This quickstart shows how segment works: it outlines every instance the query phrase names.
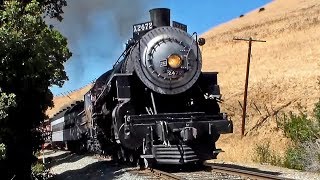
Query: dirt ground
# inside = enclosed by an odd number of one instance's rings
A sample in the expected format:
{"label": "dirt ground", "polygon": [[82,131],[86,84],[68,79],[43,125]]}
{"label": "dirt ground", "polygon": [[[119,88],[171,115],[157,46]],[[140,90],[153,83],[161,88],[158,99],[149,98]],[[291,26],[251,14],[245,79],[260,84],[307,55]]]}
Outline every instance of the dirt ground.
{"label": "dirt ground", "polygon": [[[219,155],[219,159],[237,162],[252,162],[253,149],[256,144],[270,140],[272,148],[280,154],[284,153],[286,147],[289,142],[282,134],[277,125],[277,120],[281,119],[283,112],[294,111],[306,111],[311,114],[315,103],[320,98],[320,87],[318,83],[320,74],[320,0],[275,0],[265,6],[263,11],[256,10],[212,29],[202,35],[208,41],[202,49],[204,61],[203,71],[219,71],[218,79],[223,97],[222,109],[229,114],[234,123],[234,134],[222,135],[217,145],[227,152]],[[241,139],[240,134],[244,88],[248,43],[243,41],[233,41],[234,37],[246,38],[251,36],[255,39],[266,40],[266,43],[253,43],[250,71],[246,125],[246,137]]]}

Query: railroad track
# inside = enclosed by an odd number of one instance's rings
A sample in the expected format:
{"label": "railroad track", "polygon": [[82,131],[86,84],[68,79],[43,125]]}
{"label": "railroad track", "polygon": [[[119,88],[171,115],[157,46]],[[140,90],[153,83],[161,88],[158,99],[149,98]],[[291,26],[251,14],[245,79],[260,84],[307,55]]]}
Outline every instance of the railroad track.
{"label": "railroad track", "polygon": [[148,179],[153,179],[174,180],[185,180],[184,178],[176,175],[172,173],[167,172],[156,169],[148,168],[149,169],[141,170],[135,170],[130,172],[134,174],[135,174],[141,177]]}
{"label": "railroad track", "polygon": [[289,180],[288,178],[278,177],[279,173],[271,172],[267,171],[263,171],[255,169],[246,168],[241,166],[237,166],[231,167],[231,165],[227,166],[224,164],[216,164],[204,163],[205,167],[201,170],[189,171],[164,171],[156,169],[149,169],[137,171],[135,172],[140,176],[147,178],[145,179],[149,179],[182,180],[195,180],[199,179],[203,180],[216,179],[231,179],[236,180],[234,179],[241,180],[246,179],[246,180],[250,179],[265,180],[265,179],[272,180]]}
{"label": "railroad track", "polygon": [[249,179],[268,180],[291,180],[291,179],[277,176],[279,175],[279,174],[272,172],[263,171],[255,169],[255,170],[249,168],[245,168],[240,166],[234,167],[228,166],[230,167],[221,164],[217,164],[205,163],[204,165],[209,167],[213,169],[211,170],[215,172],[230,174],[231,175],[237,175],[243,178]]}
{"label": "railroad track", "polygon": [[161,179],[165,179],[178,180],[185,180],[184,178],[176,175],[172,173],[166,172],[160,170],[154,169],[148,169],[149,172],[153,174],[157,177]]}

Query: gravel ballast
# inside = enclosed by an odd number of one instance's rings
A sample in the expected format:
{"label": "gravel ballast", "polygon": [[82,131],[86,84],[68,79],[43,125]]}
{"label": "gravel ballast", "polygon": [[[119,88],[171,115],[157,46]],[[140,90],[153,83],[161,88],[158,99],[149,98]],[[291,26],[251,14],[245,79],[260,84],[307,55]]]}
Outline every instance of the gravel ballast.
{"label": "gravel ballast", "polygon": [[[46,153],[45,157],[47,162],[52,161],[49,165],[50,171],[53,175],[53,179],[80,180],[104,180],[108,179],[123,180],[144,180],[149,178],[147,178],[130,172],[131,168],[124,168],[117,166],[108,159],[102,159],[92,155],[80,155],[72,154],[66,151],[58,151],[56,152]],[[264,165],[252,163],[239,163],[225,162],[209,161],[210,162],[230,164],[234,164],[245,167],[255,168],[261,170],[267,171],[278,172],[280,177],[305,180],[305,179],[312,180],[320,180],[320,174],[311,172],[305,172],[284,168],[267,165]]]}

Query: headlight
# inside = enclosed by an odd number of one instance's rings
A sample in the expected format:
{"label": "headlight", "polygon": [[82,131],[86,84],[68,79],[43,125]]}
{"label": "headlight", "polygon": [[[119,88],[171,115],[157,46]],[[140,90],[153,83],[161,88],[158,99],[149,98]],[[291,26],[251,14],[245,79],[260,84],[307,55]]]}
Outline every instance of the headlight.
{"label": "headlight", "polygon": [[173,54],[169,56],[168,59],[168,63],[171,68],[177,68],[181,67],[182,63],[182,59],[179,55],[175,54]]}

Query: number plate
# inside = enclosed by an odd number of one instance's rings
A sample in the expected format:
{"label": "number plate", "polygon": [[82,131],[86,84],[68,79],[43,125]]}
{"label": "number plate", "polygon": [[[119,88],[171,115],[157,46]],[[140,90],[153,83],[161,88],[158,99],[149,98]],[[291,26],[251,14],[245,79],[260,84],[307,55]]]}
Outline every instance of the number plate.
{"label": "number plate", "polygon": [[133,25],[133,33],[137,33],[150,30],[153,28],[153,24],[150,20],[150,22],[147,22]]}
{"label": "number plate", "polygon": [[180,29],[186,32],[187,32],[187,25],[185,25],[181,23],[174,21],[172,22],[173,24],[172,23],[173,27],[179,28]]}
{"label": "number plate", "polygon": [[166,59],[161,61],[160,62],[160,67],[167,67],[167,60]]}
{"label": "number plate", "polygon": [[183,74],[183,71],[169,70],[167,70],[168,77],[169,76],[175,76],[179,75],[179,76]]}
{"label": "number plate", "polygon": [[150,22],[147,22],[133,25],[133,37],[134,39],[138,39],[140,38],[149,31],[153,29],[153,24],[150,20]]}

